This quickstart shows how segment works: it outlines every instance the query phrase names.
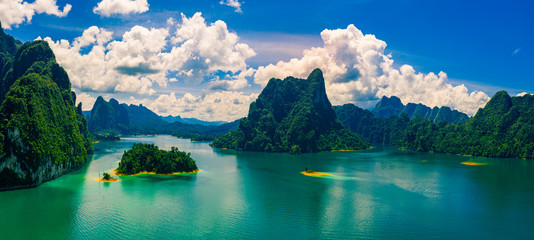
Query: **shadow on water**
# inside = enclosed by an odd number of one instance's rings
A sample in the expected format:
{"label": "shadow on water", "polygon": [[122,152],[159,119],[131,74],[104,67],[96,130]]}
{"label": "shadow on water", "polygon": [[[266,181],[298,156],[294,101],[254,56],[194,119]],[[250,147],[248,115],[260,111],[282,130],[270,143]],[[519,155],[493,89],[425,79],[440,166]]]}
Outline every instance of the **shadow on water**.
{"label": "shadow on water", "polygon": [[92,160],[93,155],[89,155],[87,163],[81,168],[77,170],[50,181],[46,182],[35,188],[18,190],[6,192],[0,192],[0,237],[4,239],[63,239],[69,235],[71,223],[72,223],[82,186],[84,181],[84,177]]}

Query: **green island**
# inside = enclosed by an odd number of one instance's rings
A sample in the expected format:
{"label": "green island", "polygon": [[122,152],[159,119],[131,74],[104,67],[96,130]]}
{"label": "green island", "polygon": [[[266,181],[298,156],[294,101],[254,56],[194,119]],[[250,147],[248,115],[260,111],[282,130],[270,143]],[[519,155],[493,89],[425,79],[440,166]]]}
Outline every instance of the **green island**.
{"label": "green island", "polygon": [[117,176],[144,174],[158,174],[167,175],[183,173],[195,173],[199,171],[195,162],[188,153],[181,151],[176,147],[172,147],[170,151],[159,149],[157,145],[151,144],[135,143],[131,149],[124,152],[118,167],[115,171]]}
{"label": "green island", "polygon": [[103,182],[116,182],[119,180],[115,178],[110,175],[109,173],[105,172],[102,174],[102,178],[97,178],[96,181]]}

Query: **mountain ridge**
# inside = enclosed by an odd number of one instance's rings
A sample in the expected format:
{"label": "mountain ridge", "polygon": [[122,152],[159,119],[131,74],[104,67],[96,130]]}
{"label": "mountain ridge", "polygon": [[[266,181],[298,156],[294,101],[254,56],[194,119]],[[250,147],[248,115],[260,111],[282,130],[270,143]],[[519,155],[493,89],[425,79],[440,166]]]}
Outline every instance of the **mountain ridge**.
{"label": "mountain ridge", "polygon": [[469,119],[469,116],[467,114],[454,110],[447,106],[437,107],[438,106],[431,108],[420,103],[417,104],[413,103],[409,103],[404,105],[398,97],[394,96],[389,97],[383,96],[380,101],[376,104],[375,108],[371,111],[375,116],[379,117],[386,118],[392,115],[395,115],[399,116],[403,113],[407,113],[408,117],[412,119],[419,115],[428,120],[432,121],[436,123],[440,121],[444,121],[452,123],[459,124],[463,123]]}

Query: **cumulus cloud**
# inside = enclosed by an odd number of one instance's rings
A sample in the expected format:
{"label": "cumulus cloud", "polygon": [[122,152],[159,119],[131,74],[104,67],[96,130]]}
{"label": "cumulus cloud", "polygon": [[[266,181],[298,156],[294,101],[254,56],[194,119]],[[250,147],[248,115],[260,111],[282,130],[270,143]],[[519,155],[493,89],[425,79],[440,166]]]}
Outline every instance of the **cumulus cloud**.
{"label": "cumulus cloud", "polygon": [[96,98],[86,93],[81,92],[81,93],[76,92],[76,105],[78,105],[78,103],[82,103],[82,108],[84,111],[89,110],[91,110],[96,100]]}
{"label": "cumulus cloud", "polygon": [[455,109],[472,115],[490,99],[484,92],[475,91],[469,92],[467,88],[463,85],[454,86],[448,82],[447,76],[443,71],[437,74],[431,73],[426,74],[417,72],[410,65],[404,65],[398,69],[392,66],[394,62],[391,55],[385,53],[386,43],[370,34],[365,35],[353,25],[349,25],[346,29],[325,30],[320,34],[325,46],[304,50],[302,59],[294,58],[286,62],[281,61],[274,65],[272,64],[258,68],[254,76],[254,81],[264,87],[270,78],[274,77],[283,79],[287,76],[304,78],[315,68],[321,68],[324,74],[328,96],[334,105],[352,102],[364,107],[371,107],[381,96],[397,96],[404,102],[422,103],[429,106],[449,106]]}
{"label": "cumulus cloud", "polygon": [[2,24],[2,28],[11,29],[12,24],[13,25],[17,26],[25,21],[30,22],[35,14],[39,14],[44,13],[50,15],[54,15],[60,17],[68,16],[67,15],[70,11],[72,7],[70,4],[66,4],[63,8],[63,10],[59,10],[59,6],[57,6],[56,0],[35,0],[32,4],[22,0],[0,0],[0,20]]}
{"label": "cumulus cloud", "polygon": [[220,1],[221,6],[222,5],[226,5],[235,8],[235,12],[242,13],[241,6],[241,2],[240,4],[239,0],[224,0]]}
{"label": "cumulus cloud", "polygon": [[179,115],[182,117],[192,117],[208,121],[232,121],[243,117],[247,115],[250,103],[256,99],[259,94],[246,94],[241,92],[231,91],[225,91],[221,92],[215,92],[205,93],[199,96],[195,96],[189,93],[184,94],[182,97],[177,97],[176,93],[162,94],[156,100],[137,99],[133,97],[125,101],[132,104],[142,104],[153,111],[160,115]]}
{"label": "cumulus cloud", "polygon": [[123,15],[135,13],[143,13],[149,11],[149,5],[147,0],[103,0],[97,4],[97,6],[93,10],[94,13],[103,16],[108,17],[112,15]]}
{"label": "cumulus cloud", "polygon": [[[167,87],[168,82],[184,81],[190,83],[200,83],[207,80],[227,83],[226,90],[234,90],[247,86],[245,76],[251,76],[245,61],[256,54],[248,45],[239,42],[237,34],[230,32],[222,20],[208,25],[199,12],[190,18],[182,15],[182,23],[177,23],[173,20],[168,21],[167,28],[153,28],[149,29],[141,26],[135,26],[125,32],[120,40],[113,40],[113,33],[104,29],[94,26],[87,29],[71,43],[66,40],[53,41],[50,37],[45,38],[55,53],[57,60],[68,72],[73,86],[84,91],[109,92],[122,92],[144,94],[153,94],[155,86]],[[221,72],[227,75],[229,79],[217,79],[214,75]]]}
{"label": "cumulus cloud", "polygon": [[516,95],[518,97],[522,97],[526,95],[534,95],[534,94],[530,94],[526,92],[523,92]]}

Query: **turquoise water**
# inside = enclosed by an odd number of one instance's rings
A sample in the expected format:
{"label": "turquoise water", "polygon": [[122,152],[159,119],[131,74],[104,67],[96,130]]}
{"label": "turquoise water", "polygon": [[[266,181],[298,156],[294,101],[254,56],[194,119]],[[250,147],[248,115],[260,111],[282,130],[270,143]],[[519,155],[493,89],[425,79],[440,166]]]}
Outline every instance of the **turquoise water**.
{"label": "turquoise water", "polygon": [[[95,144],[96,152],[86,167],[32,189],[0,192],[0,239],[188,239],[192,238],[213,239],[442,239],[534,239],[534,169],[532,160],[472,158],[461,156],[400,151],[390,147],[381,147],[359,152],[331,152],[297,155],[239,152],[211,149],[207,143],[196,143],[167,136],[125,138],[117,142],[103,142]],[[149,176],[121,177],[120,182],[104,183],[93,181],[103,172],[116,168],[121,156],[135,142],[154,143],[167,150],[174,146],[191,153],[202,171],[192,176]],[[300,173],[306,166],[314,170],[333,174],[326,177],[308,177]],[[464,161],[483,162],[489,165],[477,166],[462,165]]]}

